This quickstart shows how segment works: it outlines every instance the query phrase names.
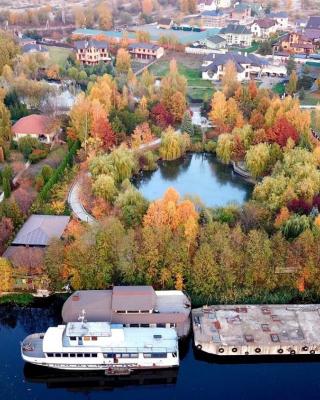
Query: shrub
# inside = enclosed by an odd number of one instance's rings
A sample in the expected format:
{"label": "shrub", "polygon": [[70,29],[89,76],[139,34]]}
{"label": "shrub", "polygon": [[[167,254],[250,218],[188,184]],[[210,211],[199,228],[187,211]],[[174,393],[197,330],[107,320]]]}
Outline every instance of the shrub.
{"label": "shrub", "polygon": [[48,153],[46,150],[38,149],[34,149],[30,155],[29,154],[28,158],[31,163],[36,163],[41,160],[47,157]]}
{"label": "shrub", "polygon": [[287,239],[293,239],[299,236],[301,233],[310,228],[310,220],[307,216],[303,215],[301,216],[296,214],[291,217],[288,220],[285,224],[282,230],[284,235]]}
{"label": "shrub", "polygon": [[20,138],[18,142],[18,147],[19,151],[23,154],[25,159],[28,159],[29,155],[31,154],[33,150],[39,147],[40,143],[37,139],[30,136],[26,136],[21,138]]}

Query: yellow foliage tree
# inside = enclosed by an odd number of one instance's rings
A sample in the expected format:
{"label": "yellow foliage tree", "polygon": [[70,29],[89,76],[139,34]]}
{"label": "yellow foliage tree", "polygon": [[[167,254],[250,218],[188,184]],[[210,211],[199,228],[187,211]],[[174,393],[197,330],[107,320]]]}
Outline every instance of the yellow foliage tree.
{"label": "yellow foliage tree", "polygon": [[2,257],[0,257],[0,277],[1,275],[0,284],[0,292],[7,292],[12,290],[14,282],[13,281],[13,268],[10,262],[6,258]]}
{"label": "yellow foliage tree", "polygon": [[117,53],[116,62],[116,70],[118,74],[128,74],[129,71],[131,67],[131,57],[128,51],[122,48],[120,48]]}

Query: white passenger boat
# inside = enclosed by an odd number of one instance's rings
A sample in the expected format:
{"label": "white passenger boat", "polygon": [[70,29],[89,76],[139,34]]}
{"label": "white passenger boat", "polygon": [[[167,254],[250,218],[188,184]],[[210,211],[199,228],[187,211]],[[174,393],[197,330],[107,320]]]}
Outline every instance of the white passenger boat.
{"label": "white passenger boat", "polygon": [[55,327],[51,327],[44,333],[38,333],[27,336],[21,344],[21,352],[23,360],[31,364],[65,370],[104,370],[108,374],[128,374],[132,371],[143,369],[173,368],[179,366],[178,339],[175,329],[171,328],[127,328],[120,324],[110,324],[106,322],[87,322],[83,321],[73,322]]}

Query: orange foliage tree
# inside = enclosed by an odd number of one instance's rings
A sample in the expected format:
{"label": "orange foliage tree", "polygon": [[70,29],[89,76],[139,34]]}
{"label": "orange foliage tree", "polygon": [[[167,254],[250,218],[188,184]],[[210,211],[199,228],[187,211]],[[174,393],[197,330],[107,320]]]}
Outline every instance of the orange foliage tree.
{"label": "orange foliage tree", "polygon": [[148,143],[152,141],[154,137],[147,122],[144,122],[136,127],[131,137],[132,145],[133,148],[137,148],[142,145]]}

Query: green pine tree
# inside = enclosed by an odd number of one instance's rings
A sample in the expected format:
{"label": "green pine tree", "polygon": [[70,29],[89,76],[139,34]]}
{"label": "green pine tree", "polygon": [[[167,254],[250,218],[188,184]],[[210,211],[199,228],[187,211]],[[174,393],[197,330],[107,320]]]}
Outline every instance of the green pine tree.
{"label": "green pine tree", "polygon": [[3,178],[3,183],[2,181],[4,196],[6,199],[10,197],[11,193],[11,188],[9,179],[5,176]]}
{"label": "green pine tree", "polygon": [[194,134],[194,128],[192,124],[192,119],[190,114],[188,110],[184,113],[181,125],[181,131],[187,133],[191,136]]}

